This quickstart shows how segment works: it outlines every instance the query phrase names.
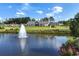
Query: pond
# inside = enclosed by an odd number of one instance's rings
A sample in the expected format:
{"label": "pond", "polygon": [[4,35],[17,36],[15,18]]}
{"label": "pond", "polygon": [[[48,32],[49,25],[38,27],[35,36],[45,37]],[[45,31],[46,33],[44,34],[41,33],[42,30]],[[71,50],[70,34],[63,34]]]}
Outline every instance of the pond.
{"label": "pond", "polygon": [[42,35],[32,34],[28,34],[28,38],[26,39],[20,39],[18,38],[18,34],[0,34],[0,56],[56,56],[60,55],[59,52],[59,50],[62,44],[66,42],[68,39],[68,37],[66,36],[60,36],[46,35]]}

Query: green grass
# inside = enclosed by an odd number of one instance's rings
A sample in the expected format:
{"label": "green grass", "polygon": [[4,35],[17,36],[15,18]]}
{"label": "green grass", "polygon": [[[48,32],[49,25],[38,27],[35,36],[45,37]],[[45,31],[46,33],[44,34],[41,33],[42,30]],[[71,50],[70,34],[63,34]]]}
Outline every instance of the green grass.
{"label": "green grass", "polygon": [[33,27],[26,27],[27,32],[32,33],[42,33],[53,34],[51,33],[56,34],[63,34],[61,33],[65,34],[63,33],[69,33],[70,31],[68,26],[57,26],[50,28],[49,26],[45,27],[31,26]]}
{"label": "green grass", "polygon": [[[44,27],[46,26],[25,26],[27,32],[30,33],[36,33],[40,34],[38,33],[45,34],[60,34],[58,35],[63,34],[71,33],[70,32],[69,27],[67,26],[57,26],[49,28],[51,27],[49,26]],[[13,32],[11,33],[15,32],[14,33],[19,31],[19,27],[17,26],[2,26],[5,28],[1,28],[0,31],[1,32],[5,32],[3,33],[8,32],[6,33],[11,32],[9,33]]]}
{"label": "green grass", "polygon": [[52,28],[48,27],[50,26],[44,27],[33,26],[31,27],[27,26],[26,29],[29,30],[67,30],[68,32],[69,28],[68,26],[60,26],[50,27]]}
{"label": "green grass", "polygon": [[70,42],[74,42],[75,38],[72,36],[68,36],[68,41]]}

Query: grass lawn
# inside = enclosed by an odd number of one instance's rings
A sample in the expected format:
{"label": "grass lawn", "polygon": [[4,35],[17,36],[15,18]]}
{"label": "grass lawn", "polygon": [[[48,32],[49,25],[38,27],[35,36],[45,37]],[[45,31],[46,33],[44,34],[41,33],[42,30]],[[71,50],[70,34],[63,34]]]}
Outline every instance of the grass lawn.
{"label": "grass lawn", "polygon": [[[70,32],[69,27],[67,26],[57,26],[49,28],[51,27],[49,26],[25,26],[27,32],[30,33],[35,33],[48,34],[61,34],[64,33],[62,34],[66,33],[65,34]],[[2,26],[5,28],[1,28],[0,31],[1,32],[5,33],[5,32],[9,33],[7,32],[13,32],[11,33],[16,32],[20,31],[19,30],[19,26]]]}
{"label": "grass lawn", "polygon": [[56,33],[61,34],[62,33],[66,33],[70,32],[69,27],[67,26],[58,26],[52,27],[50,28],[49,26],[45,27],[41,27],[35,26],[29,27],[27,26],[26,28],[27,32],[33,33],[31,32],[36,33],[50,33],[48,34]]}
{"label": "grass lawn", "polygon": [[59,26],[51,27],[50,29],[50,26],[44,27],[33,26],[31,27],[27,26],[26,29],[29,30],[69,30],[69,27],[67,26]]}

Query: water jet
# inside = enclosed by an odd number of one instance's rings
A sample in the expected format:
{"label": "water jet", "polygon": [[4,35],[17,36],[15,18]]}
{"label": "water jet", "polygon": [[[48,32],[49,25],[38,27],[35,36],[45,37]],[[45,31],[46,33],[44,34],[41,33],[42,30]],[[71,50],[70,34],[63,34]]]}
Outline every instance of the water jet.
{"label": "water jet", "polygon": [[22,23],[21,25],[18,38],[27,38],[27,34],[25,28],[25,27]]}

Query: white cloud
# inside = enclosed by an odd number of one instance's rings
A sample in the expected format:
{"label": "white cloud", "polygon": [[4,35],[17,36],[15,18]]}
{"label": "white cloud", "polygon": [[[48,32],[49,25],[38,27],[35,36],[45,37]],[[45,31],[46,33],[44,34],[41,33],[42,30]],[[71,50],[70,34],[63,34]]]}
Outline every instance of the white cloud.
{"label": "white cloud", "polygon": [[51,16],[55,16],[55,14],[59,14],[59,13],[63,12],[63,8],[59,6],[54,6],[56,7],[51,8],[53,9],[47,8],[53,11],[50,12],[45,14],[47,15],[45,16],[49,16],[47,17]]}
{"label": "white cloud", "polygon": [[18,17],[25,16],[25,13],[20,10],[19,9],[16,13],[17,18]]}
{"label": "white cloud", "polygon": [[56,14],[63,12],[63,8],[59,6],[56,6],[52,8],[53,12],[54,13],[58,13]]}
{"label": "white cloud", "polygon": [[17,9],[16,15],[17,17],[24,16],[25,16],[25,13],[27,10],[28,12],[31,7],[29,4],[30,3],[23,3],[21,7],[22,8]]}
{"label": "white cloud", "polygon": [[11,4],[10,6],[9,4],[8,8],[12,8]]}
{"label": "white cloud", "polygon": [[54,15],[51,13],[47,13],[46,16],[49,17]]}
{"label": "white cloud", "polygon": [[41,10],[35,11],[39,14],[43,14],[43,11]]}
{"label": "white cloud", "polygon": [[18,12],[15,14],[20,15],[26,15],[22,12]]}

